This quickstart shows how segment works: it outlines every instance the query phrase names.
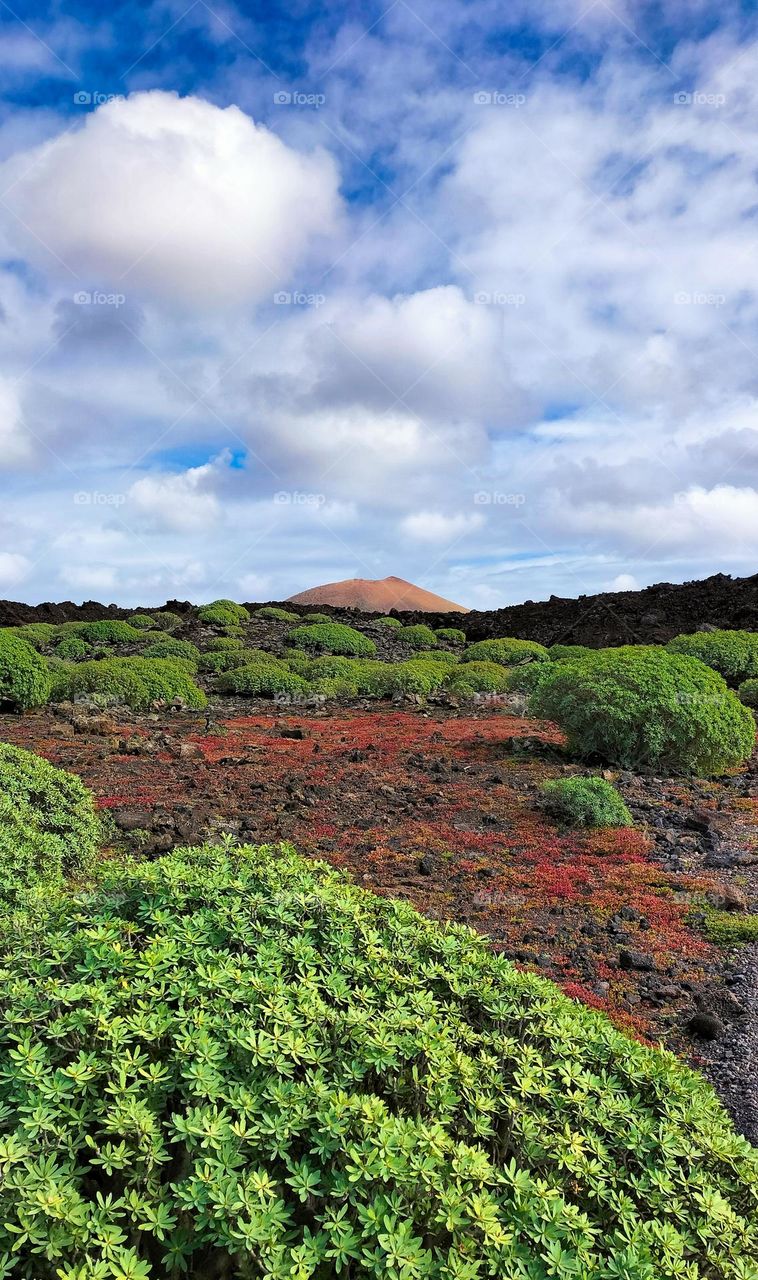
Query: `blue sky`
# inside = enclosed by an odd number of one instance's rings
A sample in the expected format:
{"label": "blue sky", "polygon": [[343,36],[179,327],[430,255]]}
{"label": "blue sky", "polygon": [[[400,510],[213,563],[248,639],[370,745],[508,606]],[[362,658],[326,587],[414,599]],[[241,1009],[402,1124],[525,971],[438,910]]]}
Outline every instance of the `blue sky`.
{"label": "blue sky", "polygon": [[0,1],[0,334],[0,594],[24,600],[101,598],[135,605],[179,597],[278,598],[327,579],[398,574],[474,607],[693,578],[713,572],[753,573],[758,549],[757,333],[756,324],[758,22],[754,4],[592,0],[387,4],[243,8],[229,4],[7,5]]}

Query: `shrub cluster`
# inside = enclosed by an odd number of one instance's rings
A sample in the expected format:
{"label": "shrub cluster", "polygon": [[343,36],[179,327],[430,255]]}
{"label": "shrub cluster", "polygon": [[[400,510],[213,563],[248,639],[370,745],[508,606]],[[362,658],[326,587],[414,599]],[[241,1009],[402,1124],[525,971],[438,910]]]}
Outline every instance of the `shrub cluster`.
{"label": "shrub cluster", "polygon": [[274,697],[286,695],[292,697],[305,697],[309,691],[309,686],[304,679],[276,661],[258,661],[221,673],[218,677],[215,687],[217,692],[265,697]]}
{"label": "shrub cluster", "polygon": [[236,627],[248,622],[250,618],[248,611],[242,606],[230,600],[220,599],[198,609],[198,616],[200,621],[209,625],[225,627]]}
{"label": "shrub cluster", "polygon": [[597,777],[569,777],[545,782],[542,787],[543,803],[547,811],[569,825],[579,827],[625,827],[633,825],[633,818],[627,806],[618,792],[607,780]]}
{"label": "shrub cluster", "polygon": [[509,667],[527,661],[547,661],[549,657],[547,649],[536,642],[514,638],[496,638],[473,643],[467,647],[462,657],[462,662],[479,661],[487,661],[496,662]]}
{"label": "shrub cluster", "polygon": [[205,672],[218,673],[244,666],[257,663],[277,664],[278,660],[271,654],[264,650],[256,649],[234,648],[236,649],[207,652],[200,655],[198,663],[199,669]]}
{"label": "shrub cluster", "polygon": [[371,639],[348,625],[331,622],[297,627],[288,634],[287,641],[300,649],[369,657],[376,653],[376,646]]}
{"label": "shrub cluster", "polygon": [[53,701],[84,699],[90,695],[139,710],[148,709],[154,702],[181,703],[187,707],[200,709],[206,705],[206,696],[195,682],[181,659],[139,658],[112,658],[56,668],[54,674]]}
{"label": "shrub cluster", "polygon": [[[277,606],[264,606],[255,611],[255,617],[291,623],[301,621],[298,614]],[[330,621],[321,615],[316,615],[319,621]]]}
{"label": "shrub cluster", "polygon": [[55,647],[54,656],[63,661],[71,661],[84,658],[91,652],[91,645],[83,638],[76,635],[64,635]]}
{"label": "shrub cluster", "polygon": [[402,641],[410,647],[417,650],[428,650],[435,649],[438,644],[438,639],[433,629],[423,623],[409,626],[403,626],[398,634]]}
{"label": "shrub cluster", "polygon": [[498,663],[485,661],[474,661],[454,667],[445,680],[445,688],[454,694],[469,695],[476,693],[502,694],[508,690],[509,672]]}
{"label": "shrub cluster", "polygon": [[0,1241],[5,1273],[41,1280],[177,1280],[181,1275],[272,1280],[484,1280],[488,1276],[509,1280],[752,1280],[758,1241],[754,1204],[758,1154],[733,1128],[709,1084],[673,1057],[628,1040],[601,1015],[564,997],[545,979],[517,971],[467,928],[425,920],[409,906],[359,891],[326,866],[301,859],[287,848],[179,850],[155,862],[103,870],[102,893],[52,902],[45,928],[17,926],[0,955],[2,1158]]}
{"label": "shrub cluster", "polygon": [[697,658],[720,673],[730,685],[737,685],[749,678],[758,677],[758,633],[743,631],[716,630],[712,632],[700,632],[677,636],[666,646],[669,652]]}
{"label": "shrub cluster", "polygon": [[50,695],[51,683],[47,663],[29,643],[15,635],[0,630],[0,704],[8,704],[15,709],[22,710],[44,704]]}
{"label": "shrub cluster", "polygon": [[549,658],[554,661],[560,661],[565,659],[580,658],[594,651],[588,647],[578,644],[555,644],[549,647],[548,652]]}
{"label": "shrub cluster", "polygon": [[755,739],[755,722],[751,713],[731,692],[720,675],[695,658],[672,653],[656,646],[627,646],[596,651],[577,660],[568,660],[550,664],[549,674],[530,697],[529,712],[557,723],[567,736],[569,749],[580,758],[598,758],[630,768],[653,768],[675,773],[717,774],[741,762],[751,754]]}
{"label": "shrub cluster", "polygon": [[128,624],[135,628],[144,630],[151,629],[155,626],[154,620],[151,616],[144,614],[134,614],[127,618]]}
{"label": "shrub cluster", "polygon": [[191,642],[168,636],[151,642],[142,651],[140,656],[147,658],[177,658],[187,660],[197,665],[200,658],[200,650]]}
{"label": "shrub cluster", "polygon": [[127,622],[111,619],[105,619],[96,621],[84,623],[77,629],[77,633],[86,640],[93,643],[112,645],[127,645],[142,642],[144,637],[140,629],[132,626]]}
{"label": "shrub cluster", "polygon": [[244,645],[244,641],[238,637],[226,635],[215,637],[209,640],[205,646],[204,652],[211,652],[230,651],[234,649],[241,649]]}
{"label": "shrub cluster", "polygon": [[6,628],[1,633],[14,635],[24,640],[34,648],[38,650],[46,648],[52,644],[59,632],[59,627],[54,624],[42,623],[32,623],[24,625]]}
{"label": "shrub cluster", "polygon": [[446,627],[435,628],[435,633],[438,639],[450,644],[457,645],[465,645],[467,637],[465,632],[458,628]]}

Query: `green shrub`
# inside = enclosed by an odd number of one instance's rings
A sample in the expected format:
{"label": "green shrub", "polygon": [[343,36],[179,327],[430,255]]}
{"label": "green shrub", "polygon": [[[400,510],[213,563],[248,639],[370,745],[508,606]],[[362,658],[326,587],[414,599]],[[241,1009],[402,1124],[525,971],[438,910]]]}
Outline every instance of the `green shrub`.
{"label": "green shrub", "polygon": [[531,695],[549,676],[551,668],[549,663],[541,662],[530,662],[509,669],[507,675],[507,689],[511,692]]}
{"label": "green shrub", "polygon": [[0,743],[0,898],[4,910],[23,890],[38,884],[50,887],[62,881],[63,875],[80,874],[92,867],[100,836],[100,828],[92,796],[78,777],[55,767],[38,756],[11,745]]}
{"label": "green shrub", "polygon": [[447,627],[435,628],[435,633],[438,639],[454,645],[465,645],[467,637],[465,632],[457,628]]}
{"label": "green shrub", "polygon": [[579,658],[594,651],[588,647],[578,644],[555,644],[549,647],[548,652],[549,658],[554,661],[561,661],[566,659]]}
{"label": "green shrub", "polygon": [[666,647],[669,652],[697,658],[720,673],[730,685],[737,685],[749,678],[758,676],[758,632],[720,630],[712,632],[699,632],[675,637]]}
{"label": "green shrub", "polygon": [[415,650],[428,650],[435,649],[438,644],[437,636],[432,629],[424,624],[404,626],[398,633],[402,641]]}
{"label": "green shrub", "polygon": [[18,710],[41,705],[47,701],[51,687],[50,677],[47,664],[29,643],[15,635],[0,630],[0,704],[7,704]]}
{"label": "green shrub", "polygon": [[137,629],[143,630],[152,629],[155,625],[154,619],[150,616],[145,614],[133,614],[127,620],[128,624]]}
{"label": "green shrub", "polygon": [[544,807],[551,814],[569,825],[579,827],[626,827],[634,825],[632,815],[619,793],[607,780],[599,777],[569,777],[544,782],[542,789]]}
{"label": "green shrub", "polygon": [[330,615],[317,612],[313,612],[311,613],[306,613],[302,618],[302,622],[313,623],[328,623],[332,621]]}
{"label": "green shrub", "polygon": [[357,665],[354,659],[335,655],[325,655],[308,660],[308,678],[313,679],[341,677],[350,679]]}
{"label": "green shrub", "polygon": [[266,651],[258,649],[247,649],[241,648],[225,651],[205,653],[200,656],[198,664],[200,671],[218,673],[253,664],[266,663],[278,664],[277,658]]}
{"label": "green shrub", "polygon": [[740,699],[745,705],[754,709],[758,709],[758,679],[749,679],[744,681],[740,684],[737,692]]}
{"label": "green shrub", "polygon": [[308,682],[309,689],[314,696],[321,699],[336,700],[345,700],[355,698],[360,694],[357,682],[345,676],[335,676],[333,677],[320,677]]}
{"label": "green shrub", "polygon": [[758,914],[740,914],[708,908],[704,911],[705,919],[705,933],[710,940],[719,945],[726,946],[737,946],[758,941]]}
{"label": "green shrub", "polygon": [[248,622],[251,618],[248,612],[244,607],[230,600],[220,599],[200,608],[197,615],[200,621],[209,625],[225,627],[235,627]]}
{"label": "green shrub", "polygon": [[437,649],[432,651],[421,651],[418,656],[410,659],[412,661],[422,661],[447,667],[458,666],[460,661],[460,654],[442,649]]}
{"label": "green shrub", "polygon": [[412,659],[398,664],[387,664],[388,670],[386,677],[386,693],[391,694],[416,694],[425,696],[434,692],[442,686],[447,673],[447,668],[439,664]]}
{"label": "green shrub", "polygon": [[567,735],[569,749],[581,759],[598,758],[630,768],[653,768],[676,773],[718,774],[749,757],[755,741],[755,723],[751,713],[728,688],[721,676],[697,660],[653,646],[626,646],[596,651],[580,659],[552,663],[547,679],[536,689],[529,702],[530,713],[556,722]]}
{"label": "green shrub", "polygon": [[[254,617],[291,623],[300,621],[300,616],[296,613],[277,606],[264,606],[255,611]],[[329,619],[324,620],[329,621]]]}
{"label": "green shrub", "polygon": [[329,653],[370,657],[376,653],[376,646],[372,640],[353,628],[344,624],[331,623],[325,624],[317,624],[297,627],[288,634],[287,641],[298,648],[316,651],[324,651]]}
{"label": "green shrub", "polygon": [[57,625],[45,623],[32,623],[24,625],[5,628],[0,634],[11,634],[23,639],[35,649],[39,650],[47,647],[54,642],[58,629]]}
{"label": "green shrub", "polygon": [[244,648],[244,641],[237,637],[225,635],[212,638],[206,643],[204,652],[216,652],[238,650]]}
{"label": "green shrub", "polygon": [[451,692],[466,695],[477,693],[489,693],[500,694],[508,691],[508,680],[509,672],[498,663],[482,661],[476,661],[457,666],[451,671],[444,684],[445,689]]}
{"label": "green shrub", "polygon": [[236,694],[265,697],[289,697],[303,701],[308,692],[308,684],[304,679],[277,662],[256,662],[219,674],[215,687],[218,693]]}
{"label": "green shrub", "polygon": [[496,638],[473,643],[467,647],[461,659],[462,662],[477,661],[491,661],[506,666],[510,666],[529,661],[547,661],[549,657],[547,649],[536,642],[514,638]]}
{"label": "green shrub", "polygon": [[174,612],[166,610],[156,612],[152,616],[154,625],[159,629],[165,631],[172,631],[177,629],[184,624],[184,620],[182,616]]}
{"label": "green shrub", "polygon": [[403,625],[399,619],[391,616],[381,616],[372,620],[379,624],[396,628],[401,628]]}
{"label": "green shrub", "polygon": [[143,641],[144,637],[140,630],[123,621],[111,619],[105,619],[97,621],[84,623],[81,628],[79,634],[85,639],[93,643],[114,644],[135,644]]}
{"label": "green shrub", "polygon": [[69,635],[60,640],[55,648],[54,655],[57,658],[64,661],[70,661],[86,657],[91,651],[91,647],[86,640],[78,636],[73,635]]}
{"label": "green shrub", "polygon": [[167,636],[149,643],[141,652],[140,656],[148,659],[155,658],[180,658],[188,660],[197,665],[201,656],[200,651],[196,645],[188,641]]}
{"label": "green shrub", "polygon": [[110,658],[58,668],[54,673],[53,700],[82,699],[92,695],[139,710],[147,710],[155,701],[172,702],[179,700],[187,707],[200,709],[206,705],[205,694],[194,682],[189,672],[179,659],[134,658]]}
{"label": "green shrub", "polygon": [[758,1240],[754,1203],[758,1154],[733,1128],[711,1085],[671,1054],[638,1044],[537,975],[517,971],[468,928],[426,920],[410,906],[360,891],[322,863],[307,862],[286,848],[177,850],[160,860],[103,868],[101,891],[52,901],[45,921],[19,922],[0,956],[2,1153],[0,1248],[16,1275],[39,1280],[174,1280],[175,1276],[308,1280],[486,1280],[752,1280]]}

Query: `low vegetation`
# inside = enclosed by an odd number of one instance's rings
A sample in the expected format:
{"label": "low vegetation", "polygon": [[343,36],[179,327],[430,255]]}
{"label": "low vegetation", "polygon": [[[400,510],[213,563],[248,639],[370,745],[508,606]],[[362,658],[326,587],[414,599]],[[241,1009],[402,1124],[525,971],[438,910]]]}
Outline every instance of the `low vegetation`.
{"label": "low vegetation", "polygon": [[619,793],[607,780],[599,777],[569,777],[545,782],[542,787],[543,805],[547,812],[570,826],[603,828],[614,827],[628,827],[633,825],[632,815]]}
{"label": "low vegetation", "polygon": [[246,608],[228,599],[220,599],[198,609],[197,615],[199,620],[208,625],[222,627],[235,627],[248,622],[251,618]]}
{"label": "low vegetation", "polygon": [[62,665],[53,672],[53,701],[89,699],[95,696],[105,703],[122,704],[136,710],[147,710],[155,703],[175,703],[191,708],[203,708],[206,703],[206,695],[196,684],[181,660],[166,658],[114,658]]}
{"label": "low vegetation", "polygon": [[433,629],[423,624],[405,626],[397,633],[405,644],[416,650],[428,650],[435,649],[438,644],[438,638]]}
{"label": "low vegetation", "polygon": [[0,631],[0,703],[17,710],[22,710],[44,704],[50,695],[51,681],[47,663],[27,641],[5,631]]}
{"label": "low vegetation", "polygon": [[[275,606],[263,606],[255,611],[254,617],[291,623],[300,621],[299,615],[291,611]],[[319,617],[318,621],[322,621],[321,617]],[[330,621],[327,617],[324,621]]]}
{"label": "low vegetation", "polygon": [[288,633],[287,642],[303,650],[346,655],[373,656],[376,652],[376,646],[372,640],[356,629],[344,624],[331,622],[324,624],[316,624],[297,627]]}
{"label": "low vegetation", "polygon": [[549,657],[547,649],[536,642],[510,638],[499,638],[475,642],[467,647],[462,657],[462,662],[483,661],[495,662],[505,666],[512,666],[522,662],[537,661],[547,661]]}
{"label": "low vegetation", "polygon": [[678,636],[667,645],[669,652],[686,655],[697,658],[720,673],[730,685],[735,686],[750,678],[758,677],[758,633],[744,631],[715,630]]}

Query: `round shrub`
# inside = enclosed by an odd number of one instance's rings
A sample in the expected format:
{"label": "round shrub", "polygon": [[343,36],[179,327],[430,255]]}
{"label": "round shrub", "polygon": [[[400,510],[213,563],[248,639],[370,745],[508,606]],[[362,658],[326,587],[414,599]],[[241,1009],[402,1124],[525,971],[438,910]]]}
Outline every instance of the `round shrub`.
{"label": "round shrub", "polygon": [[204,652],[214,652],[238,650],[244,647],[244,641],[237,637],[227,635],[215,637],[210,639],[205,646]]}
{"label": "round shrub", "polygon": [[438,642],[437,636],[432,629],[424,624],[405,626],[398,632],[399,637],[410,647],[416,650],[427,650],[436,649]]}
{"label": "round shrub", "polygon": [[69,635],[60,640],[55,649],[55,657],[64,661],[71,661],[84,658],[91,652],[91,647],[86,640],[78,636],[73,635]]}
{"label": "round shrub", "polygon": [[146,658],[181,658],[197,664],[200,658],[200,651],[197,646],[190,642],[171,637],[165,637],[149,643],[141,652],[140,656]]}
{"label": "round shrub", "polygon": [[461,659],[462,662],[477,661],[491,661],[506,666],[513,666],[519,663],[531,661],[546,661],[550,658],[547,649],[536,642],[514,638],[496,638],[473,643],[467,647]]}
{"label": "round shrub", "polygon": [[339,677],[350,678],[356,664],[353,659],[335,655],[325,655],[310,660],[308,674],[311,679]]}
{"label": "round shrub", "polygon": [[178,851],[155,861],[103,867],[98,893],[59,896],[43,924],[22,921],[3,943],[0,978],[4,1174],[0,1187],[0,1248],[19,1276],[44,1280],[157,1280],[184,1275],[196,1277],[382,1280],[753,1280],[758,1235],[754,1205],[758,1152],[735,1131],[709,1083],[673,1056],[628,1039],[601,1014],[569,999],[544,978],[516,970],[467,927],[426,920],[409,905],[358,890],[326,865],[301,859],[289,847],[233,850],[223,846]]}
{"label": "round shrub", "polygon": [[746,679],[758,676],[758,633],[743,631],[720,630],[712,632],[700,632],[676,636],[666,647],[669,652],[697,658],[720,673],[730,685],[738,685]]}
{"label": "round shrub", "polygon": [[47,647],[54,642],[58,629],[57,625],[45,623],[31,623],[25,625],[3,629],[3,633],[15,635],[19,638],[24,640],[35,649],[39,650]]}
{"label": "round shrub", "polygon": [[111,644],[133,644],[143,641],[144,637],[138,628],[133,627],[127,622],[111,619],[106,619],[83,624],[79,633],[83,638],[92,643]]}
{"label": "round shrub", "polygon": [[543,805],[547,811],[568,825],[579,827],[626,827],[634,825],[632,815],[619,793],[607,780],[597,777],[569,777],[545,782],[542,787]]}
{"label": "round shrub", "polygon": [[580,758],[597,758],[629,768],[651,768],[674,773],[717,774],[741,762],[751,754],[755,739],[755,723],[751,713],[728,688],[721,676],[697,660],[653,646],[628,646],[597,651],[580,659],[550,663],[549,675],[530,698],[529,713],[556,722],[566,734],[569,749]]}
{"label": "round shrub", "polygon": [[348,625],[330,622],[326,624],[319,624],[297,627],[288,634],[287,641],[299,649],[369,657],[376,653],[376,646],[371,639]]}
{"label": "round shrub", "polygon": [[397,628],[401,628],[403,625],[399,619],[391,616],[381,616],[372,620],[379,624],[386,626]]}
{"label": "round shrub", "polygon": [[390,694],[416,694],[425,696],[434,692],[442,686],[447,670],[443,665],[410,660],[399,664],[386,664],[388,668],[386,679],[386,692]]}
{"label": "round shrub", "polygon": [[153,618],[145,614],[134,614],[127,618],[128,624],[137,629],[143,630],[152,629],[155,625]]}
{"label": "round shrub", "polygon": [[237,694],[264,697],[289,697],[300,700],[304,699],[308,692],[308,684],[304,679],[280,664],[273,662],[257,662],[220,674],[216,683],[216,690],[221,693]]}
{"label": "round shrub", "polygon": [[542,662],[530,662],[509,669],[507,673],[507,682],[506,686],[509,692],[531,695],[550,675],[550,664]]}
{"label": "round shrub", "polygon": [[758,709],[758,679],[749,679],[744,681],[740,684],[737,692],[740,699],[745,705],[754,709]]}
{"label": "round shrub", "polygon": [[359,690],[356,682],[344,676],[335,676],[333,677],[319,677],[308,682],[310,691],[318,698],[332,700],[348,700],[358,696]]}
{"label": "round shrub", "polygon": [[313,623],[328,623],[332,620],[330,616],[322,613],[314,612],[304,614],[302,618],[302,622]]}
{"label": "round shrub", "polygon": [[457,628],[447,627],[435,628],[435,633],[438,639],[450,644],[456,645],[465,645],[467,637],[465,632]]}
{"label": "round shrub", "polygon": [[172,631],[177,629],[183,625],[184,620],[180,614],[167,610],[155,612],[152,616],[154,626],[160,630],[165,631]]}
{"label": "round shrub", "polygon": [[[274,606],[263,606],[255,611],[254,617],[291,623],[301,621],[298,614],[280,607]],[[321,616],[318,621],[322,621]],[[326,622],[330,619],[324,619]]]}
{"label": "round shrub", "polygon": [[445,680],[444,688],[451,692],[465,695],[476,693],[505,693],[508,689],[508,671],[498,663],[482,661],[478,661],[456,666]]}
{"label": "round shrub", "polygon": [[588,647],[578,644],[555,644],[549,647],[548,652],[549,658],[554,661],[559,661],[572,658],[579,658],[594,651]]}
{"label": "round shrub", "polygon": [[250,615],[245,607],[226,599],[220,599],[198,609],[198,616],[200,621],[209,625],[220,626],[230,626],[234,627],[246,623],[250,620]]}
{"label": "round shrub", "polygon": [[54,676],[53,701],[84,699],[91,695],[139,710],[146,710],[155,702],[169,702],[180,701],[187,707],[199,709],[206,705],[206,697],[180,660],[147,658],[108,658],[101,661],[91,661],[56,669]]}
{"label": "round shrub", "polygon": [[56,767],[33,753],[2,743],[0,747],[0,897],[5,904],[14,899],[19,891],[39,883],[49,886],[60,882],[64,875],[81,873],[91,868],[100,838],[100,825],[95,811],[93,797],[78,777]]}
{"label": "round shrub", "polygon": [[244,666],[261,663],[270,663],[277,664],[278,660],[275,656],[261,649],[248,649],[240,648],[200,654],[198,663],[199,669],[204,672],[218,673]]}
{"label": "round shrub", "polygon": [[18,710],[41,705],[47,701],[51,688],[50,678],[47,663],[26,641],[4,631],[0,631],[0,704],[7,704]]}

